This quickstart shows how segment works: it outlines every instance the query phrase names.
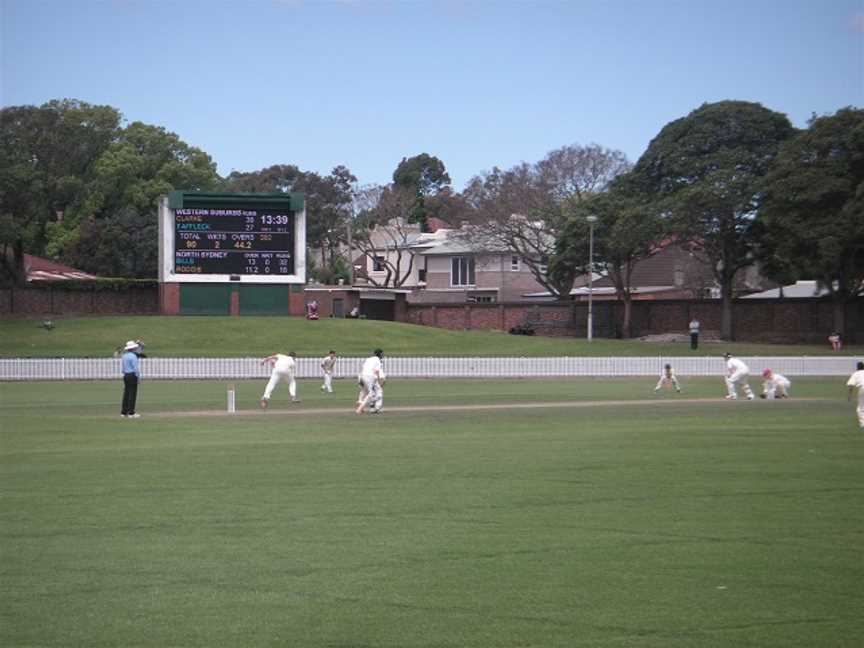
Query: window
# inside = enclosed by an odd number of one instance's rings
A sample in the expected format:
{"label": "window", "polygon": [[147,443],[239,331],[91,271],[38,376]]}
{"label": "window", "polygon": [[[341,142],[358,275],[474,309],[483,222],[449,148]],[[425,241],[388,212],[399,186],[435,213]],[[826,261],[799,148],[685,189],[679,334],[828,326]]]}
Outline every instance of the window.
{"label": "window", "polygon": [[451,258],[451,286],[471,286],[475,285],[475,263],[473,257],[458,256]]}
{"label": "window", "polygon": [[385,258],[381,256],[373,256],[372,259],[372,272],[381,272],[385,271]]}
{"label": "window", "polygon": [[421,282],[426,282],[426,273],[427,273],[426,269],[418,269],[418,281]]}
{"label": "window", "polygon": [[511,271],[518,272],[520,269],[520,257],[517,255],[511,255],[510,267]]}
{"label": "window", "polygon": [[546,275],[548,271],[548,267],[549,257],[546,255],[544,255],[539,258],[538,262],[537,267],[538,272],[544,275]]}

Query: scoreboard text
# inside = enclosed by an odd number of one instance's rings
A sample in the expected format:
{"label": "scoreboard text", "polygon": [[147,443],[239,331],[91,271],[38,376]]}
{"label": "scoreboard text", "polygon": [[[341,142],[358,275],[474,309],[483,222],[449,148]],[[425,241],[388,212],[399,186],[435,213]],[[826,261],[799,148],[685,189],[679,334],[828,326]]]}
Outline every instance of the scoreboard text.
{"label": "scoreboard text", "polygon": [[289,210],[259,209],[239,209],[209,207],[181,208],[174,210],[174,274],[289,275],[293,275],[295,270],[294,255],[294,213]]}

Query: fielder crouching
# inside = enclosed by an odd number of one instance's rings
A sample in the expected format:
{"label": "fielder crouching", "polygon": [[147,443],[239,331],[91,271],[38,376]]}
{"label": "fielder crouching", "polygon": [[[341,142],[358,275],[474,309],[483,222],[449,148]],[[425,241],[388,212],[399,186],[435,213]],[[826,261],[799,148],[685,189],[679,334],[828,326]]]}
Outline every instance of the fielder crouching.
{"label": "fielder crouching", "polygon": [[773,399],[788,398],[791,385],[791,381],[786,377],[767,368],[763,372],[763,390],[760,397],[766,399]]}

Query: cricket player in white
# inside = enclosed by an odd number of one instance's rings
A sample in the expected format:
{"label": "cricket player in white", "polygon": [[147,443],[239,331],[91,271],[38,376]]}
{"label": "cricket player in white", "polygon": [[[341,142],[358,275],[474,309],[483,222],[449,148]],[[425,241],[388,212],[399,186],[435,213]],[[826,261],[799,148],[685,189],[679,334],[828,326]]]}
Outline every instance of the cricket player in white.
{"label": "cricket player in white", "polygon": [[742,360],[732,357],[731,353],[725,353],[725,357],[727,365],[727,374],[725,379],[728,393],[725,399],[737,399],[737,386],[742,386],[746,397],[749,400],[754,399],[754,395],[749,385],[749,368]]}
{"label": "cricket player in white", "polygon": [[847,386],[849,387],[847,400],[851,401],[855,389],[857,388],[858,405],[856,410],[860,429],[864,430],[864,362],[858,362],[856,371],[852,374],[847,382]]}
{"label": "cricket player in white", "polygon": [[763,372],[763,391],[761,395],[762,398],[773,399],[788,398],[791,385],[791,381],[786,377],[767,368]]}
{"label": "cricket player in white", "polygon": [[676,375],[670,364],[665,364],[663,372],[661,373],[660,378],[654,389],[655,393],[665,386],[674,386],[676,392],[681,393],[681,387]]}
{"label": "cricket player in white", "polygon": [[383,354],[382,349],[376,349],[371,356],[364,361],[359,377],[359,382],[361,386],[361,395],[355,412],[360,415],[368,404],[372,404],[371,411],[374,413],[379,413],[383,404],[383,392],[381,383],[383,382],[384,376],[381,361]]}
{"label": "cricket player in white", "polygon": [[323,373],[323,379],[324,381],[321,390],[327,393],[333,393],[332,386],[332,377],[336,359],[336,353],[332,349],[321,361],[321,366]]}
{"label": "cricket player in white", "polygon": [[272,364],[272,370],[271,375],[260,402],[261,409],[266,409],[273,391],[277,384],[284,381],[288,382],[288,387],[290,396],[292,402],[297,402],[295,373],[296,371],[296,354],[292,351],[288,355],[276,354],[267,357],[262,360],[261,364]]}
{"label": "cricket player in white", "polygon": [[[359,395],[358,393],[357,405],[363,402],[368,392],[363,382],[361,375],[358,375]],[[379,374],[378,387],[379,385],[379,398],[376,402],[383,405],[383,387],[386,377],[382,368]]]}

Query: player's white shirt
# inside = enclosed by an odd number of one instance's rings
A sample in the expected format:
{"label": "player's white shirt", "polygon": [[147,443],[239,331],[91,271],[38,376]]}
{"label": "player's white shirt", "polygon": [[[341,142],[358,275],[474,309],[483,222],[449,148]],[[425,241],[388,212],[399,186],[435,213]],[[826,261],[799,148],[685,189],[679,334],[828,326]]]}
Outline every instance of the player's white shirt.
{"label": "player's white shirt", "polygon": [[321,362],[321,367],[325,373],[332,373],[336,360],[336,356],[332,357],[329,354],[323,358]]}
{"label": "player's white shirt", "polygon": [[371,356],[365,360],[360,373],[361,376],[375,376],[381,372],[382,367],[380,358],[376,356]]}
{"label": "player's white shirt", "polygon": [[733,375],[737,373],[749,373],[749,368],[744,362],[737,358],[732,357],[727,360],[727,368],[730,375]]}
{"label": "player's white shirt", "polygon": [[280,354],[276,354],[276,361],[274,365],[274,370],[280,373],[289,373],[294,371],[296,365],[295,360],[291,356]]}
{"label": "player's white shirt", "polygon": [[778,385],[788,389],[791,385],[791,381],[787,378],[781,374],[773,372],[771,378],[766,380],[766,382],[773,383],[774,385]]}
{"label": "player's white shirt", "polygon": [[858,387],[858,398],[860,403],[864,404],[864,370],[858,370],[852,374],[847,382],[847,386],[852,387]]}

